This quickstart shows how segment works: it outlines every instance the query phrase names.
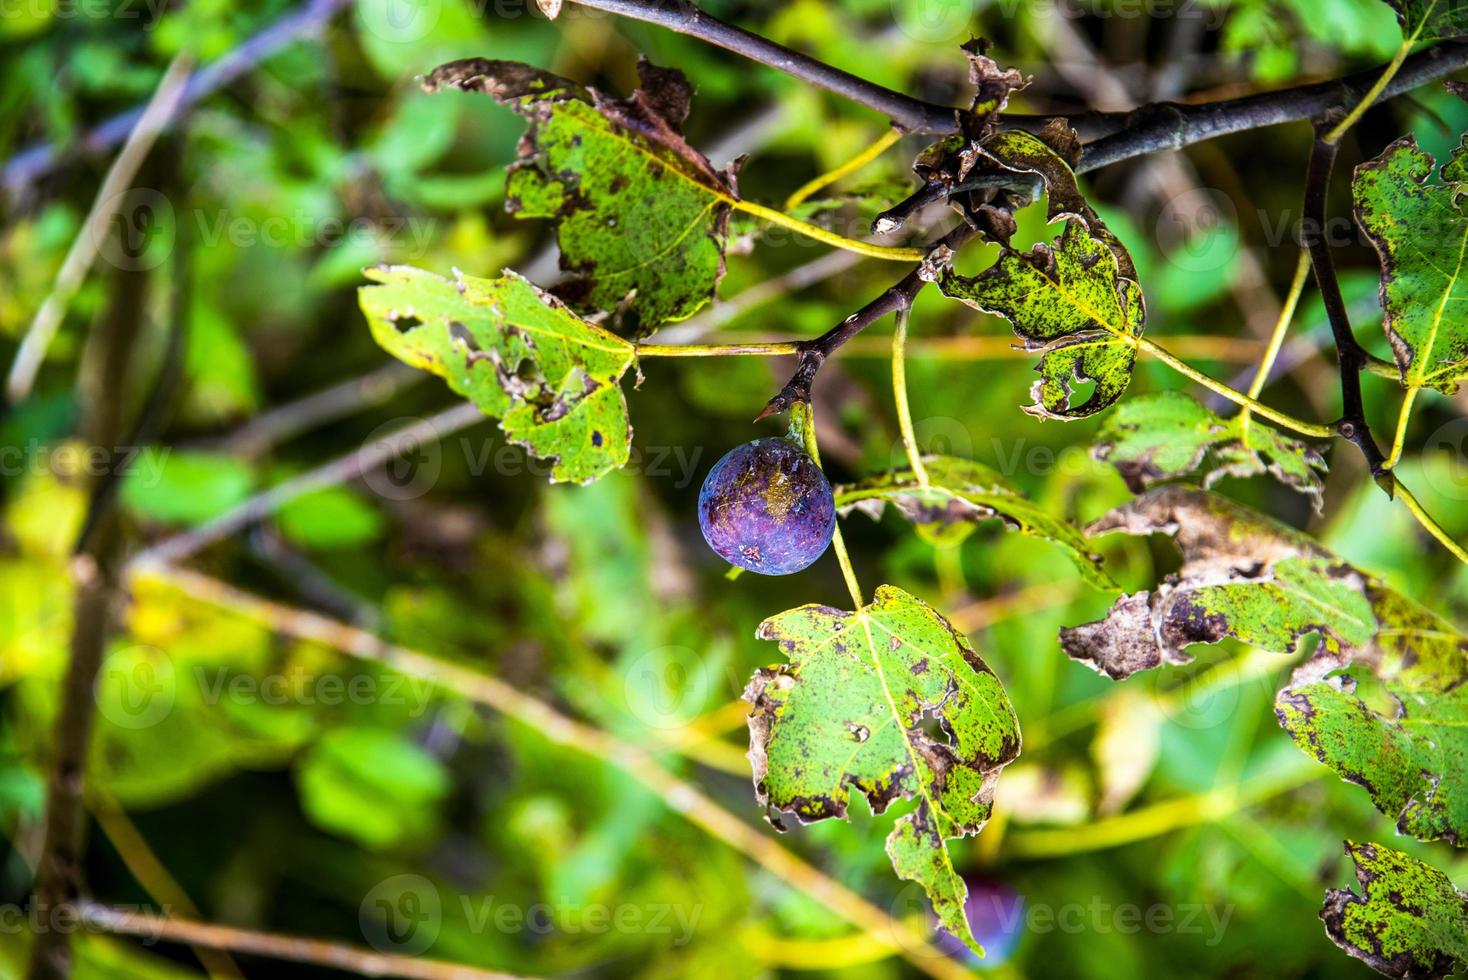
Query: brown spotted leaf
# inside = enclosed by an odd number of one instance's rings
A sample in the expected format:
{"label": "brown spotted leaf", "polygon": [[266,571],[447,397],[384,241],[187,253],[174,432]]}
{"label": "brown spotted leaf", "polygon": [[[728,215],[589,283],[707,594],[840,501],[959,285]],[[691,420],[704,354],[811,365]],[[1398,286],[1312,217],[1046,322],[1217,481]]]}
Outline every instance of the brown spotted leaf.
{"label": "brown spotted leaf", "polygon": [[1360,894],[1347,889],[1328,889],[1320,915],[1328,935],[1337,946],[1385,976],[1407,980],[1435,980],[1468,965],[1468,895],[1457,889],[1443,872],[1407,854],[1376,844],[1347,841],[1344,848],[1355,864]]}
{"label": "brown spotted leaf", "polygon": [[542,459],[554,459],[553,481],[588,482],[626,464],[629,457],[631,430],[620,378],[635,364],[634,345],[588,322],[523,278],[509,271],[496,280],[457,275],[452,281],[409,266],[369,268],[364,274],[373,284],[359,288],[359,302],[379,346],[406,363],[437,375],[486,414],[497,417],[506,436]]}
{"label": "brown spotted leaf", "polygon": [[757,671],[743,696],[750,704],[751,759],[758,798],[772,810],[793,814],[803,823],[845,816],[853,791],[880,814],[896,799],[916,799],[916,808],[897,820],[886,845],[898,877],[920,883],[932,902],[942,927],[978,950],[963,911],[967,890],[944,841],[978,833],[988,819],[999,771],[1020,754],[1019,723],[999,680],[957,631],[927,604],[892,586],[881,586],[869,604],[851,613],[820,605],[807,605],[772,616],[759,627],[758,637],[777,642],[789,662]]}
{"label": "brown spotted leaf", "polygon": [[1355,218],[1378,252],[1382,269],[1380,299],[1384,312],[1383,327],[1392,346],[1402,385],[1412,391],[1429,388],[1452,394],[1468,370],[1468,232],[1468,213],[1464,213],[1465,169],[1468,165],[1468,146],[1460,145],[1433,181],[1434,157],[1418,148],[1412,136],[1396,140],[1380,156],[1357,167],[1353,181]]}
{"label": "brown spotted leaf", "polygon": [[1092,534],[1115,531],[1137,534],[1165,533],[1173,536],[1183,556],[1183,566],[1152,590],[1120,596],[1104,620],[1061,630],[1060,639],[1066,654],[1117,680],[1159,665],[1188,663],[1187,645],[1215,643],[1228,636],[1268,651],[1294,653],[1305,634],[1318,633],[1329,650],[1368,643],[1377,629],[1360,574],[1304,536],[1267,517],[1205,491],[1176,485],[1157,488],[1103,517],[1087,530]]}
{"label": "brown spotted leaf", "polygon": [[428,92],[447,87],[484,92],[524,116],[529,124],[507,182],[507,208],[520,217],[554,219],[567,282],[557,291],[580,313],[607,312],[618,332],[641,338],[668,321],[686,319],[710,300],[723,273],[730,204],[738,197],[733,174],[718,170],[683,138],[679,129],[689,110],[692,89],[680,72],[639,62],[640,87],[627,99],[613,99],[552,74],[515,62],[470,59],[439,66],[423,82]]}
{"label": "brown spotted leaf", "polygon": [[1276,696],[1275,709],[1281,725],[1300,748],[1334,770],[1341,778],[1364,787],[1382,812],[1395,819],[1399,831],[1422,840],[1446,839],[1460,846],[1468,845],[1468,639],[1442,618],[1404,596],[1373,582],[1368,589],[1379,628],[1371,644],[1360,649],[1321,653],[1295,671],[1289,684]]}
{"label": "brown spotted leaf", "polygon": [[947,267],[939,271],[936,280],[941,292],[981,311],[1006,317],[1027,349],[1039,353],[1039,380],[1034,382],[1027,412],[1044,418],[1075,419],[1095,414],[1117,401],[1129,384],[1146,315],[1141,290],[1136,282],[1123,276],[1116,251],[1078,218],[1072,218],[1054,244],[1039,243],[1028,253],[1005,247],[993,265],[974,277],[964,276]]}

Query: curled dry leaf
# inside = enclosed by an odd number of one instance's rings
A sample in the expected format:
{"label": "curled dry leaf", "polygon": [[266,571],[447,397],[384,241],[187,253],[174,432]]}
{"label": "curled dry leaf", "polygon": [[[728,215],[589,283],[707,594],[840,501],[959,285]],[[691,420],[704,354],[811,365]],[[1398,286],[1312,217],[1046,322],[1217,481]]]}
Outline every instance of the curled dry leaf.
{"label": "curled dry leaf", "polygon": [[1298,532],[1221,497],[1191,487],[1167,486],[1151,491],[1100,519],[1087,532],[1123,531],[1132,534],[1164,533],[1173,536],[1183,558],[1182,567],[1153,590],[1120,596],[1104,620],[1061,630],[1060,639],[1066,654],[1117,680],[1160,665],[1189,663],[1185,647],[1195,643],[1216,643],[1228,636],[1266,650],[1292,654],[1307,634],[1317,633],[1328,650],[1369,642],[1377,625],[1359,573]]}

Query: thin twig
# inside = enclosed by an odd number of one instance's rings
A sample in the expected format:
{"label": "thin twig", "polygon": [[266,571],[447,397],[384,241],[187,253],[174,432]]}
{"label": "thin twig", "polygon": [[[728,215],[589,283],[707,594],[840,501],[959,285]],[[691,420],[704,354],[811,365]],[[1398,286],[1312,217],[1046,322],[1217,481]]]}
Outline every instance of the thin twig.
{"label": "thin twig", "polygon": [[847,176],[860,170],[898,142],[903,134],[897,129],[888,129],[876,140],[852,157],[841,164],[813,178],[802,185],[788,197],[783,206],[783,210],[787,212],[792,211],[816,193]]}
{"label": "thin twig", "polygon": [[[73,556],[71,570],[74,585],[72,627],[65,672],[56,713],[46,797],[44,835],[34,889],[34,906],[50,915],[73,904],[80,891],[86,831],[83,791],[95,714],[95,686],[112,626],[115,602],[119,591],[124,542],[115,509],[101,496],[107,480],[100,477],[89,487],[88,534]],[[144,271],[119,271],[104,317],[91,334],[80,383],[84,414],[82,433],[88,445],[109,453],[124,439],[129,374],[144,311],[148,278]],[[32,980],[64,980],[70,975],[72,955],[70,930],[50,929],[37,933],[31,947],[27,976]]]}
{"label": "thin twig", "polygon": [[[167,910],[178,909],[185,917],[196,918],[200,915],[191,899],[157,856],[121,806],[103,790],[93,787],[88,792],[91,813],[133,877],[155,903]],[[193,951],[211,977],[243,977],[242,973],[227,952],[204,946],[194,946]]]}
{"label": "thin twig", "polygon": [[284,441],[373,405],[384,403],[394,395],[428,377],[426,373],[392,361],[365,374],[339,383],[278,407],[261,412],[217,443],[218,451],[235,455],[258,456]]}
{"label": "thin twig", "polygon": [[920,487],[928,487],[928,477],[915,436],[908,398],[905,365],[905,349],[911,310],[907,307],[897,310],[891,350],[891,364],[894,400],[900,432],[910,467]]}
{"label": "thin twig", "polygon": [[1307,167],[1302,232],[1323,304],[1328,316],[1336,346],[1342,396],[1342,417],[1334,426],[1336,433],[1358,447],[1365,459],[1372,476],[1389,496],[1393,494],[1393,480],[1366,422],[1359,375],[1366,365],[1366,353],[1353,334],[1346,305],[1336,276],[1330,246],[1325,235],[1328,186],[1339,144],[1326,138],[1325,124],[1319,124]]}
{"label": "thin twig", "polygon": [[[1301,250],[1294,275],[1264,353],[1259,362],[1247,393],[1249,398],[1257,400],[1265,387],[1283,344],[1310,273],[1310,258],[1307,251]],[[1248,430],[1252,410],[1246,405],[1239,414],[1241,432],[1244,443],[1248,446]]]}
{"label": "thin twig", "polygon": [[570,718],[545,703],[495,678],[420,650],[389,643],[357,627],[255,596],[199,573],[171,567],[153,566],[133,571],[133,582],[151,580],[169,585],[197,600],[257,621],[282,634],[331,647],[347,655],[383,664],[393,670],[425,679],[520,722],[557,745],[584,752],[613,765],[657,794],[671,810],[761,865],[857,927],[894,941],[894,950],[922,972],[942,980],[970,977],[964,968],[933,947],[927,939],[738,818],[698,788],[672,774],[653,755],[606,732]]}
{"label": "thin twig", "polygon": [[110,932],[211,948],[283,961],[315,965],[368,977],[391,977],[412,980],[520,980],[514,975],[458,964],[418,957],[380,953],[337,942],[266,932],[120,909],[93,902],[81,903],[80,910],[88,925]]}
{"label": "thin twig", "polygon": [[1301,764],[1290,766],[1280,771],[1260,776],[1242,785],[1230,785],[1199,794],[1165,801],[1130,812],[1092,822],[1079,834],[1074,828],[1011,831],[1008,837],[1007,855],[1018,858],[1055,858],[1131,844],[1150,839],[1176,830],[1213,822],[1268,799],[1288,792],[1319,778],[1318,767]]}
{"label": "thin twig", "polygon": [[[801,343],[797,369],[786,386],[769,401],[756,420],[789,409],[793,404],[809,402],[812,383],[820,367],[829,356],[867,327],[890,313],[908,307],[927,282],[922,278],[923,266],[918,266],[891,287],[820,337]],[[977,229],[964,222],[947,233],[930,247],[929,251],[945,249],[956,251],[959,247],[977,234]]]}
{"label": "thin twig", "polygon": [[106,174],[89,210],[58,271],[53,287],[31,322],[15,356],[6,383],[6,396],[11,403],[18,403],[28,397],[37,375],[74,295],[83,282],[109,232],[109,227],[124,194],[130,187],[157,139],[180,106],[182,90],[191,70],[192,58],[182,52],[172,61]]}

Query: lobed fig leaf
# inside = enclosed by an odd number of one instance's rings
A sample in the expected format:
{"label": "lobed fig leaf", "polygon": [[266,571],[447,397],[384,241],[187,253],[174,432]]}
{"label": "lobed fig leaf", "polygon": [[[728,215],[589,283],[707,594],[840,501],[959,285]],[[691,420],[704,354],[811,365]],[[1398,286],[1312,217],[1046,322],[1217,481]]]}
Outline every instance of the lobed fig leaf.
{"label": "lobed fig leaf", "polygon": [[941,926],[981,953],[963,912],[967,890],[944,841],[978,833],[989,818],[999,771],[1020,754],[1020,728],[1002,685],[960,633],[926,603],[895,587],[881,586],[870,604],[851,613],[820,605],[807,605],[772,616],[759,627],[758,638],[776,641],[789,663],[758,670],[743,695],[750,704],[751,759],[758,798],[772,811],[794,814],[802,823],[845,816],[853,790],[880,814],[896,799],[916,799],[916,808],[897,820],[886,844],[898,877],[919,883],[931,900]]}
{"label": "lobed fig leaf", "polygon": [[682,137],[680,128],[689,111],[692,89],[681,72],[638,62],[640,87],[626,99],[613,99],[561,77],[520,63],[468,58],[440,66],[426,77],[423,88],[431,92],[447,87],[486,93],[526,118],[529,124],[508,177],[506,207],[519,217],[555,220],[562,267],[569,277],[557,292],[579,313],[605,312],[618,333],[645,337],[666,321],[686,319],[709,301],[723,273],[730,205],[738,196],[733,171],[717,169]]}
{"label": "lobed fig leaf", "polygon": [[375,284],[359,288],[359,301],[377,343],[399,360],[437,375],[488,415],[497,417],[506,436],[541,459],[553,459],[552,481],[588,482],[626,464],[630,455],[631,426],[620,380],[636,362],[634,345],[577,316],[561,302],[510,270],[496,280],[457,275],[451,280],[408,266],[365,269],[365,276]]}
{"label": "lobed fig leaf", "polygon": [[[1072,218],[1054,244],[1037,243],[1028,254],[1006,247],[992,266],[971,278],[945,267],[936,274],[936,282],[943,293],[981,311],[1006,317],[1027,349],[1040,352],[1039,379],[1033,384],[1028,412],[1044,418],[1075,419],[1095,414],[1118,400],[1130,382],[1146,313],[1139,284],[1122,276],[1117,253],[1079,218]],[[1076,385],[1091,385],[1092,390],[1082,401],[1077,394]]]}

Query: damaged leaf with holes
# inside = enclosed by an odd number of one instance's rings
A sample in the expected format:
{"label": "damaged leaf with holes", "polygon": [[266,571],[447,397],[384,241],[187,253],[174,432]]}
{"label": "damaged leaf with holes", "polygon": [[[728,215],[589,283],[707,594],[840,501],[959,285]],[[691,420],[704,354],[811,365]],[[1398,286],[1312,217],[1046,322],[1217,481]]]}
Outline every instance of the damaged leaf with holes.
{"label": "damaged leaf with holes", "polygon": [[1297,531],[1222,497],[1182,485],[1159,487],[1104,516],[1086,530],[1091,534],[1119,531],[1136,535],[1167,534],[1173,537],[1184,560],[1179,570],[1152,589],[1120,596],[1103,620],[1060,630],[1061,646],[1068,655],[1117,680],[1165,664],[1188,664],[1187,645],[1216,643],[1227,637],[1273,652],[1293,653],[1308,634],[1318,635],[1325,650],[1367,644],[1376,632],[1376,622],[1361,574]]}
{"label": "damaged leaf with holes", "polygon": [[459,275],[453,281],[409,266],[369,268],[364,274],[375,284],[359,288],[359,301],[377,344],[405,363],[437,375],[488,415],[497,417],[506,436],[539,458],[555,460],[551,472],[553,481],[588,482],[627,463],[632,431],[620,380],[636,361],[632,344],[583,319],[525,279],[510,271],[495,280]]}
{"label": "damaged leaf with holes", "polygon": [[1327,890],[1320,914],[1328,936],[1338,947],[1385,976],[1407,980],[1434,980],[1468,966],[1468,895],[1457,889],[1444,872],[1407,854],[1373,843],[1346,841],[1345,850],[1355,864],[1359,894],[1347,888]]}
{"label": "damaged leaf with holes", "polygon": [[743,695],[750,704],[751,759],[758,797],[772,812],[791,813],[804,823],[846,816],[853,790],[877,814],[899,799],[917,800],[915,809],[898,819],[886,843],[897,876],[923,886],[944,928],[978,950],[963,911],[967,889],[944,842],[978,833],[988,819],[1000,770],[1019,755],[1021,732],[1001,682],[955,629],[926,603],[895,587],[881,586],[869,604],[852,613],[821,605],[807,605],[772,616],[759,627],[758,638],[776,641],[789,662],[757,671]]}
{"label": "damaged leaf with holes", "polygon": [[1094,415],[1117,401],[1130,383],[1146,312],[1139,284],[1121,275],[1118,256],[1078,218],[1068,221],[1062,235],[1052,244],[1038,243],[1027,253],[1005,247],[993,266],[970,278],[946,267],[937,274],[936,282],[943,293],[981,311],[1006,317],[1027,349],[1040,353],[1039,378],[1031,387],[1031,403],[1024,411],[1044,418],[1073,419]]}
{"label": "damaged leaf with holes", "polygon": [[1382,271],[1379,298],[1384,313],[1383,328],[1392,347],[1402,386],[1410,390],[1428,388],[1452,394],[1468,369],[1468,279],[1464,275],[1468,244],[1468,213],[1464,213],[1462,196],[1468,192],[1468,142],[1456,148],[1433,180],[1435,160],[1409,135],[1394,142],[1380,156],[1357,167],[1353,181],[1355,218],[1377,251]]}
{"label": "damaged leaf with holes", "polygon": [[889,504],[914,524],[919,534],[934,544],[957,544],[969,536],[981,523],[998,518],[1007,527],[1051,543],[1062,549],[1087,582],[1099,588],[1115,589],[1116,585],[1089,548],[1085,535],[1073,525],[1038,506],[998,472],[979,462],[950,456],[929,456],[922,460],[929,484],[923,487],[911,469],[901,469],[835,488],[837,508],[843,514],[856,510],[878,520]]}
{"label": "damaged leaf with holes", "polygon": [[1374,584],[1369,592],[1380,627],[1372,644],[1348,656],[1324,652],[1296,670],[1289,685],[1279,692],[1274,705],[1280,724],[1300,748],[1349,781],[1365,787],[1379,810],[1396,820],[1398,831],[1425,841],[1446,839],[1460,846],[1468,845],[1468,639],[1446,621],[1403,595]]}
{"label": "damaged leaf with holes", "polygon": [[528,127],[518,146],[519,159],[508,172],[506,207],[519,217],[554,220],[561,264],[568,277],[556,290],[578,313],[607,313],[609,326],[623,335],[642,338],[666,322],[685,319],[709,302],[723,273],[730,204],[738,197],[733,171],[718,170],[680,134],[689,110],[693,90],[681,72],[638,62],[640,87],[627,99],[616,99],[547,72],[514,62],[470,59],[439,66],[424,80],[426,91],[454,88],[486,93],[526,118]]}
{"label": "damaged leaf with holes", "polygon": [[1321,474],[1328,468],[1316,449],[1250,417],[1246,422],[1240,414],[1226,420],[1181,392],[1164,392],[1127,399],[1110,413],[1091,450],[1096,459],[1112,464],[1135,494],[1160,483],[1199,475],[1205,489],[1224,476],[1248,477],[1268,472],[1280,482],[1308,496],[1319,513],[1323,489]]}

